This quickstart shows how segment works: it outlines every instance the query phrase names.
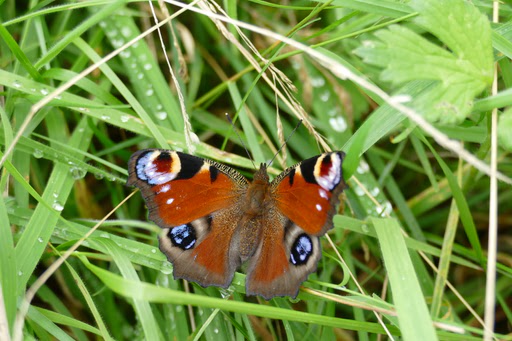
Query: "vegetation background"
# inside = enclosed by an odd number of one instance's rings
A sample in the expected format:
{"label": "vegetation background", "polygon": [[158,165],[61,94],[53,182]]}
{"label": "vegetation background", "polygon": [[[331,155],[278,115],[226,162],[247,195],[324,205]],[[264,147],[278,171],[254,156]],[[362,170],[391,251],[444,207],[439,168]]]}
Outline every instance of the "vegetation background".
{"label": "vegetation background", "polygon": [[[511,340],[512,217],[511,188],[512,112],[506,110],[512,103],[512,8],[508,2],[448,0],[401,1],[379,0],[287,1],[196,1],[192,3],[97,0],[70,2],[0,0],[0,137],[1,151],[0,252],[0,340],[177,339],[249,339],[332,340],[423,339],[468,340],[485,338]],[[244,275],[238,272],[228,291],[172,280],[172,268],[157,248],[158,227],[146,221],[146,210],[139,193],[122,203],[133,190],[125,186],[127,161],[132,152],[149,146],[182,150],[231,165],[250,177],[254,170],[225,117],[230,112],[255,162],[269,161],[300,118],[305,121],[279,154],[271,173],[331,148],[348,153],[343,167],[349,186],[333,230],[323,239],[323,255],[318,272],[306,281],[296,301],[281,297],[268,301],[244,295]],[[490,275],[497,271],[495,286]]]}

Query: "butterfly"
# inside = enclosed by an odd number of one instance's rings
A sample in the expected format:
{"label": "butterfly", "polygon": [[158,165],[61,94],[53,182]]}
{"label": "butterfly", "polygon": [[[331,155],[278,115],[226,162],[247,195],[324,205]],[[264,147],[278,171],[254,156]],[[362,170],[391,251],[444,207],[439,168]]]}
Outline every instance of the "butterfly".
{"label": "butterfly", "polygon": [[150,219],[163,229],[159,237],[160,249],[173,265],[173,276],[195,282],[204,287],[208,286],[229,287],[235,272],[242,264],[247,263],[246,295],[258,295],[268,300],[276,296],[296,297],[301,284],[317,267],[321,254],[320,237],[333,227],[332,219],[341,193],[346,186],[342,172],[343,152],[326,153],[313,157],[287,169],[270,182],[266,164],[262,163],[250,183],[241,173],[223,164],[176,151],[159,149],[145,149],[134,153],[129,160],[129,177],[126,185],[139,188],[146,203]]}

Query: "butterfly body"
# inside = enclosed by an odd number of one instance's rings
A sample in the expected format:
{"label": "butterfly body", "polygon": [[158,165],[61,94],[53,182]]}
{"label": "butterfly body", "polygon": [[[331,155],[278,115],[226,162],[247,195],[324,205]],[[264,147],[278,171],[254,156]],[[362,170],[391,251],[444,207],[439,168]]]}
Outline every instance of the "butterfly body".
{"label": "butterfly body", "polygon": [[296,296],[300,285],[316,267],[321,254],[319,237],[332,227],[332,220],[339,195],[346,185],[343,180],[341,166],[344,154],[340,152],[322,154],[289,168],[270,182],[266,164],[262,164],[250,182],[234,169],[218,163],[175,151],[150,149],[137,152],[130,159],[128,185],[139,187],[149,209],[149,218],[164,229],[159,238],[161,250],[173,264],[174,277],[194,281],[203,286],[229,287],[236,269],[248,261],[246,285],[246,294],[259,295],[267,299],[277,296]]}

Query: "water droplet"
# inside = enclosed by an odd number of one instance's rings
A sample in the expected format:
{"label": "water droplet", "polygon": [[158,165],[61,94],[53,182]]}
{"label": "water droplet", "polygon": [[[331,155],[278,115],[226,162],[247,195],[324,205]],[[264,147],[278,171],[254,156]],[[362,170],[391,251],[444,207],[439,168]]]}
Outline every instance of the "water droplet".
{"label": "water droplet", "polygon": [[116,48],[120,48],[124,43],[124,40],[122,39],[112,39],[111,41],[112,45]]}
{"label": "water droplet", "polygon": [[146,92],[146,94],[148,97],[153,95],[154,94],[154,90],[152,89],[148,89]]}
{"label": "water droplet", "polygon": [[132,33],[130,28],[126,27],[122,27],[124,28],[121,28],[121,34],[125,37],[130,37]]}
{"label": "water droplet", "polygon": [[219,332],[219,329],[218,328],[214,328],[213,332],[216,334],[220,333]]}
{"label": "water droplet", "polygon": [[334,117],[335,116],[339,115],[339,111],[337,107],[334,107],[327,111],[328,116]]}
{"label": "water droplet", "polygon": [[316,77],[311,79],[311,85],[314,87],[320,87],[324,85],[325,85],[325,79],[322,77]]}
{"label": "water droplet", "polygon": [[144,74],[142,73],[138,73],[137,76],[138,79],[140,80],[144,78]]}
{"label": "water droplet", "polygon": [[35,149],[32,154],[33,156],[34,157],[38,159],[42,158],[44,155],[43,151],[38,149]]}
{"label": "water droplet", "polygon": [[84,178],[87,172],[83,169],[79,167],[75,166],[70,168],[70,173],[71,171],[72,177],[76,180],[78,180]]}
{"label": "water droplet", "polygon": [[152,69],[152,65],[148,63],[146,65],[145,63],[143,67],[145,70],[149,70]]}
{"label": "water droplet", "polygon": [[324,102],[327,102],[329,100],[330,96],[330,92],[327,90],[325,91],[321,94],[320,95],[320,100]]}
{"label": "water droplet", "polygon": [[107,115],[103,115],[102,114],[101,119],[106,121],[111,119],[111,117]]}
{"label": "water droplet", "polygon": [[104,179],[104,174],[102,173],[95,173],[94,175],[96,179],[100,180]]}
{"label": "water droplet", "polygon": [[22,87],[21,83],[17,80],[15,80],[12,85],[16,88],[18,88],[18,89]]}
{"label": "water droplet", "polygon": [[19,275],[21,277],[23,274],[22,270],[21,272],[20,270],[18,273],[18,277]]}
{"label": "water droplet", "polygon": [[376,196],[380,193],[380,189],[377,187],[375,187],[371,190],[370,191],[371,195],[375,197]]}
{"label": "water droplet", "polygon": [[162,111],[163,112],[157,112],[155,115],[157,119],[161,120],[165,120],[167,117],[167,113]]}
{"label": "water droplet", "polygon": [[400,94],[402,95],[397,95],[393,96],[390,98],[390,102],[395,103],[406,103],[411,101],[412,99],[413,98],[409,95],[405,94]]}
{"label": "water droplet", "polygon": [[60,203],[56,202],[54,204],[53,202],[52,208],[57,211],[61,212],[64,208]]}
{"label": "water droplet", "polygon": [[172,269],[169,262],[165,261],[163,261],[162,264],[160,271],[164,274],[168,275],[172,273]]}
{"label": "water droplet", "polygon": [[58,193],[53,193],[53,197],[56,198],[58,197]]}
{"label": "water droplet", "polygon": [[150,251],[154,254],[156,254],[156,249],[153,249]]}
{"label": "water droplet", "polygon": [[191,141],[196,144],[200,143],[200,140],[198,136],[193,131],[190,135]]}
{"label": "water droplet", "polygon": [[131,56],[131,52],[129,50],[125,50],[121,52],[120,55],[123,58],[129,58]]}
{"label": "water droplet", "polygon": [[365,161],[361,161],[357,169],[357,171],[359,174],[363,174],[369,171],[369,166]]}
{"label": "water droplet", "polygon": [[334,130],[338,132],[344,132],[347,128],[347,124],[345,120],[342,116],[337,116],[339,117],[334,117],[329,119],[329,122],[331,126],[333,129]]}
{"label": "water droplet", "polygon": [[43,243],[43,239],[40,237],[37,239],[39,243]]}
{"label": "water droplet", "polygon": [[357,186],[356,188],[355,186],[355,191],[356,195],[360,196],[364,196],[365,194],[364,190],[361,187]]}
{"label": "water droplet", "polygon": [[130,116],[126,115],[122,115],[120,118],[121,122],[125,123],[129,121],[128,120],[130,119]]}
{"label": "water droplet", "polygon": [[369,233],[369,229],[367,225],[366,224],[362,224],[361,226],[361,230],[365,233]]}
{"label": "water droplet", "polygon": [[49,91],[45,88],[44,88],[40,90],[40,93],[43,95],[48,95]]}

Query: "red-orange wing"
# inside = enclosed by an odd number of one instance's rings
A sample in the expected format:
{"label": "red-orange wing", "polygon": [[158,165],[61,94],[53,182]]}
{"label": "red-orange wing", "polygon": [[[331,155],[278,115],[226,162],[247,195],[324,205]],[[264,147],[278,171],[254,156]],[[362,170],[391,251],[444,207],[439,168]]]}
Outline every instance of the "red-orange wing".
{"label": "red-orange wing", "polygon": [[162,228],[176,226],[187,223],[234,204],[237,198],[247,185],[247,181],[242,175],[231,168],[190,155],[173,151],[154,149],[146,149],[133,154],[129,163],[129,177],[127,185],[138,187],[141,191],[149,211],[149,218]]}
{"label": "red-orange wing", "polygon": [[129,162],[129,178],[127,184],[140,189],[149,211],[149,219],[164,229],[160,237],[160,248],[173,264],[174,278],[183,278],[197,282],[203,286],[214,285],[226,287],[230,283],[239,261],[236,256],[229,258],[229,251],[238,220],[237,203],[241,196],[246,190],[248,182],[241,174],[226,166],[190,155],[169,150],[147,149],[133,154]]}
{"label": "red-orange wing", "polygon": [[320,155],[306,160],[286,170],[271,183],[272,190],[279,210],[294,223],[309,234],[318,236],[323,234],[333,227],[332,219],[339,201],[339,195],[346,186],[342,172],[343,152],[334,152]]}

